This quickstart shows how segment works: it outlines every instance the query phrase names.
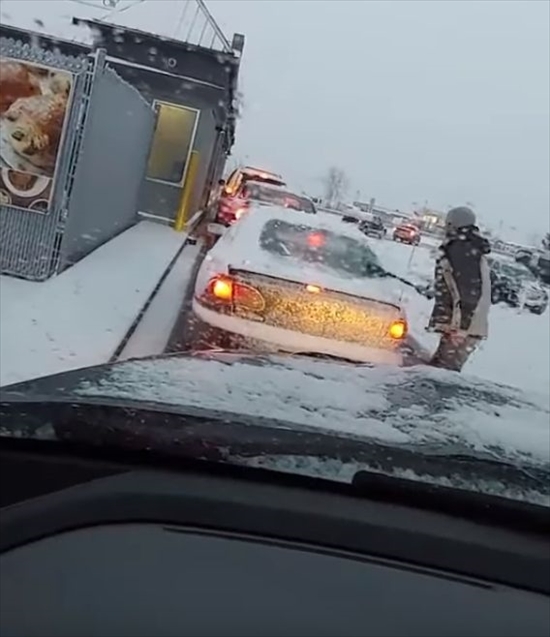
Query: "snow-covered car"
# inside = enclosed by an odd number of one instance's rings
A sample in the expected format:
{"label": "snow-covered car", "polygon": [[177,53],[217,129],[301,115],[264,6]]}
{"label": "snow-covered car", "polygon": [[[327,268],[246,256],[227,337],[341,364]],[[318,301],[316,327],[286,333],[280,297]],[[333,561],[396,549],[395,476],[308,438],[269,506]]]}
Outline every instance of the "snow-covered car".
{"label": "snow-covered car", "polygon": [[[253,208],[259,206],[277,206],[313,214],[317,213],[316,207],[309,198],[290,191],[284,188],[260,183],[246,182],[233,197],[221,199],[215,222],[220,226],[227,227],[239,219]],[[224,228],[218,228],[218,234],[222,233]]]}
{"label": "snow-covered car", "polygon": [[392,237],[394,241],[405,243],[412,245],[420,245],[421,235],[419,228],[413,224],[407,223],[400,224],[394,229]]}
{"label": "snow-covered car", "polygon": [[224,190],[225,196],[234,196],[239,190],[243,184],[251,182],[267,184],[277,187],[285,187],[286,184],[282,176],[273,172],[248,166],[244,166],[235,169],[227,178]]}
{"label": "snow-covered car", "polygon": [[246,197],[243,197],[243,191],[248,184],[262,184],[271,186],[274,189],[287,187],[281,175],[268,171],[248,166],[236,168],[228,177],[223,189],[216,203],[216,218],[218,222],[228,225],[236,220],[242,214],[243,198],[246,203]]}
{"label": "snow-covered car", "polygon": [[513,307],[522,307],[536,314],[543,314],[548,306],[549,299],[547,291],[530,270],[520,263],[505,259],[491,258],[490,263],[491,267],[492,299],[493,303],[503,302]]}
{"label": "snow-covered car", "polygon": [[266,208],[261,214],[245,215],[238,223],[231,226],[207,255],[197,274],[193,303],[194,313],[199,320],[211,327],[252,341],[256,347],[273,351],[304,352],[334,356],[362,362],[380,362],[401,365],[403,361],[407,329],[407,320],[396,289],[380,275],[381,267],[367,240],[357,227],[343,224],[335,217],[327,214],[309,215],[282,208]]}

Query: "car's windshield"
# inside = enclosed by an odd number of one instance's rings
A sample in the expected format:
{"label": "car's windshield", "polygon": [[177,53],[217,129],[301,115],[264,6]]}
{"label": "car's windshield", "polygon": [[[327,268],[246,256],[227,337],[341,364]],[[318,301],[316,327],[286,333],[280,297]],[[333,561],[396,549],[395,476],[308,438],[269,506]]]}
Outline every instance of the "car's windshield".
{"label": "car's windshield", "polygon": [[0,0],[0,436],[70,441],[146,449],[161,456],[183,452],[199,458],[204,450],[218,460],[349,481],[359,466],[422,484],[431,481],[461,489],[550,504],[550,314],[549,305],[550,3],[532,0],[477,2],[259,1],[215,0]]}
{"label": "car's windshield", "polygon": [[359,278],[367,277],[380,276],[381,267],[376,256],[366,242],[336,233],[332,231],[303,224],[299,225],[276,219],[270,219],[263,228],[259,240],[260,248],[270,253],[292,258],[307,264],[317,264],[339,273],[345,273]]}
{"label": "car's windshield", "polygon": [[276,206],[280,206],[295,210],[311,213],[315,213],[315,208],[311,200],[282,189],[279,189],[254,183],[248,183],[243,190],[243,196],[249,198],[254,201],[264,202]]}

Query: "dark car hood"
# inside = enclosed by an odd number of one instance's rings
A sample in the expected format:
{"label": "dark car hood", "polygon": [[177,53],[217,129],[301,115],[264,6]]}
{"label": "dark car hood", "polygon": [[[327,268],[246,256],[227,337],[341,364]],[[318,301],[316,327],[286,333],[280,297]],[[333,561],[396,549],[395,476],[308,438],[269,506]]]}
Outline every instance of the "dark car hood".
{"label": "dark car hood", "polygon": [[43,400],[65,402],[107,401],[155,404],[169,411],[203,410],[250,418],[270,418],[286,424],[289,428],[330,432],[342,437],[364,439],[388,446],[415,448],[436,453],[468,454],[500,461],[543,467],[550,464],[549,432],[550,402],[548,396],[532,394],[479,379],[423,366],[404,368],[360,366],[302,357],[218,353],[154,357],[73,371],[0,388],[0,398],[3,402]]}

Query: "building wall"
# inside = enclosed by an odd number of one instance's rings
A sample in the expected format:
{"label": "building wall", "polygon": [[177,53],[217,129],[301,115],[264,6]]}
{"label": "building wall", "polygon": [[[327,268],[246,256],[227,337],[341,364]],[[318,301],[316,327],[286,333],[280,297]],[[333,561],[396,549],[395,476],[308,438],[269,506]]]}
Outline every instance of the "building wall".
{"label": "building wall", "polygon": [[[209,185],[209,171],[212,163],[219,164],[219,155],[225,156],[225,152],[216,142],[219,136],[223,115],[223,89],[215,86],[183,80],[179,76],[160,74],[151,69],[138,69],[118,61],[112,61],[118,74],[137,88],[142,95],[151,102],[164,103],[190,108],[197,111],[198,117],[195,133],[189,150],[196,150],[199,154],[199,166],[193,191],[191,215],[202,205],[206,198]],[[170,223],[175,220],[181,197],[183,183],[170,183],[146,177],[141,188],[138,206],[140,212]],[[187,155],[186,149],[182,147],[182,153]]]}
{"label": "building wall", "polygon": [[77,160],[72,190],[68,205],[68,213],[61,248],[61,269],[73,263],[135,223],[137,219],[139,193],[145,170],[154,124],[154,114],[151,104],[147,103],[136,89],[120,78],[109,66],[103,64],[97,69],[90,99],[83,137]]}

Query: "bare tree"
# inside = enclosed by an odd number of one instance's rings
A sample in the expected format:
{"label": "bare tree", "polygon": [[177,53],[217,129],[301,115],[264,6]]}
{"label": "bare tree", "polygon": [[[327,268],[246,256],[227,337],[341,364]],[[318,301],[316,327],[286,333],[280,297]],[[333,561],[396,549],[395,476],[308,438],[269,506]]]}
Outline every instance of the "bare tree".
{"label": "bare tree", "polygon": [[337,205],[341,200],[347,191],[349,184],[348,178],[343,170],[335,166],[329,168],[327,173],[323,179],[324,193],[324,198],[328,205],[331,206]]}
{"label": "bare tree", "polygon": [[544,251],[545,250],[550,250],[550,232],[547,232],[543,238],[541,242]]}

